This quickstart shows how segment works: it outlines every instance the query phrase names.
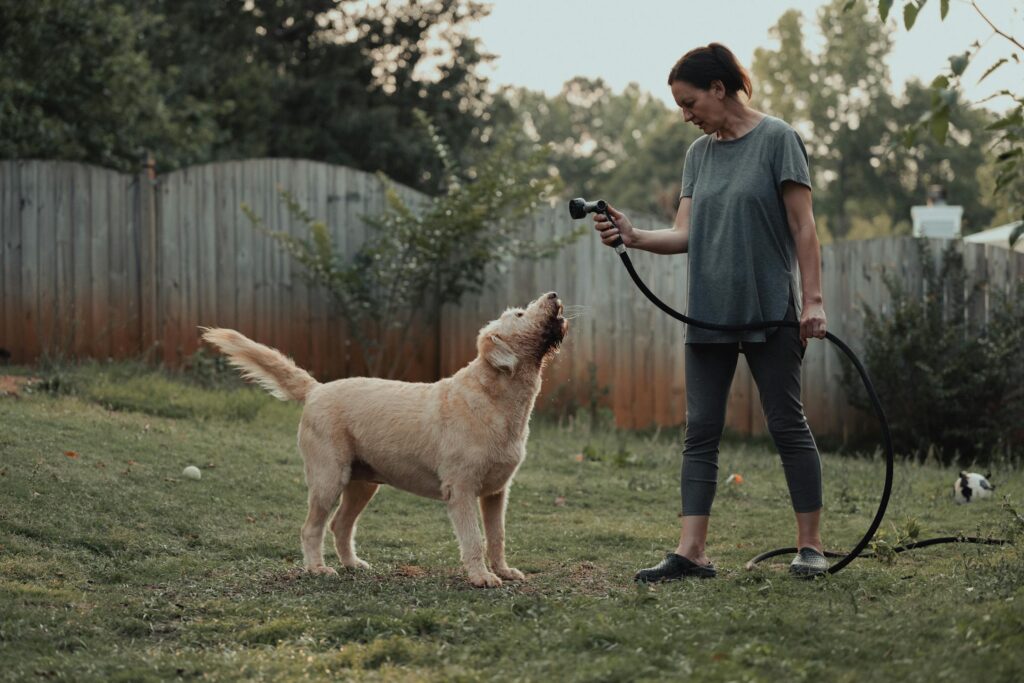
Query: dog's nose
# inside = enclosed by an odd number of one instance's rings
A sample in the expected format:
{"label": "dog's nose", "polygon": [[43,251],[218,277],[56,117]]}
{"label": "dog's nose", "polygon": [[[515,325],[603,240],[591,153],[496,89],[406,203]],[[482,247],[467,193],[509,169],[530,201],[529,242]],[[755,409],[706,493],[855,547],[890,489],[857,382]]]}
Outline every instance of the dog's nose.
{"label": "dog's nose", "polygon": [[558,296],[557,292],[551,292],[550,294],[549,292],[548,298],[552,299],[556,299],[559,297]]}

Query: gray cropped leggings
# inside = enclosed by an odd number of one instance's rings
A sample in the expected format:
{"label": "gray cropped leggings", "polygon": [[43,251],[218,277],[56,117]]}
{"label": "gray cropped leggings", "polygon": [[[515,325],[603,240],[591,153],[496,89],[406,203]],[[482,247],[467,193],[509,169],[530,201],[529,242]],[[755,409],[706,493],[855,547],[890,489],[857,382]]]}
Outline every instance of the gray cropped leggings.
{"label": "gray cropped leggings", "polygon": [[[797,328],[778,328],[761,343],[742,343],[742,349],[758,389],[768,428],[781,458],[794,512],[814,512],[822,507],[822,480],[819,454],[805,417],[800,397],[800,371],[803,355],[803,349]],[[724,426],[728,394],[741,348],[739,343],[696,343],[685,345],[685,360],[687,412],[681,480],[682,515],[709,515],[717,486],[719,442]]]}

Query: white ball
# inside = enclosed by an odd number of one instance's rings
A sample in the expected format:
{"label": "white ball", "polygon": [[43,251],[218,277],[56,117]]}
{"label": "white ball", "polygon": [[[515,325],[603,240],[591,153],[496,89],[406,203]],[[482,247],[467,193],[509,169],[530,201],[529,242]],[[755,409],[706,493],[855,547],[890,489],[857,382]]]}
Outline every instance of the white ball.
{"label": "white ball", "polygon": [[187,478],[197,480],[201,479],[201,472],[198,467],[190,465],[184,468],[182,475]]}
{"label": "white ball", "polygon": [[986,477],[977,473],[970,473],[963,471],[954,483],[954,499],[956,503],[963,504],[990,497],[996,486],[989,483]]}

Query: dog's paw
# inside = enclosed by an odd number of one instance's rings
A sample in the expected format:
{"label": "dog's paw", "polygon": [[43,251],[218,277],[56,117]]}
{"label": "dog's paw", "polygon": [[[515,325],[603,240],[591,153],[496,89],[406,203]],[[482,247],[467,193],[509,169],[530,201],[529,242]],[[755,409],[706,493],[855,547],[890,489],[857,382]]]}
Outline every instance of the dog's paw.
{"label": "dog's paw", "polygon": [[514,568],[508,567],[495,569],[495,572],[500,578],[512,581],[521,581],[525,580],[525,575],[520,571]]}
{"label": "dog's paw", "polygon": [[370,569],[371,565],[365,561],[356,557],[355,559],[345,563],[344,564],[345,567],[350,570],[366,570]]}
{"label": "dog's paw", "polygon": [[502,580],[495,574],[488,571],[469,574],[469,580],[472,585],[479,588],[494,588],[502,586]]}
{"label": "dog's paw", "polygon": [[314,575],[320,575],[337,576],[337,571],[330,567],[324,565],[320,565],[322,566],[312,567],[307,569],[307,573]]}

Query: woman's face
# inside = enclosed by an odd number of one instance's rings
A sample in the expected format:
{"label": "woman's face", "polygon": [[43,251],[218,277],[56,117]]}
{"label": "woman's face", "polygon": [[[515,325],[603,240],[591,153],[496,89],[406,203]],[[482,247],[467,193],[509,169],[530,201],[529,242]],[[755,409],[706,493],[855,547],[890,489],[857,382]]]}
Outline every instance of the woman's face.
{"label": "woman's face", "polygon": [[692,123],[698,127],[706,134],[713,134],[721,127],[724,121],[725,108],[724,103],[724,88],[719,81],[713,81],[709,90],[701,89],[686,81],[677,80],[672,82],[671,89],[674,99],[682,111],[686,121]]}

